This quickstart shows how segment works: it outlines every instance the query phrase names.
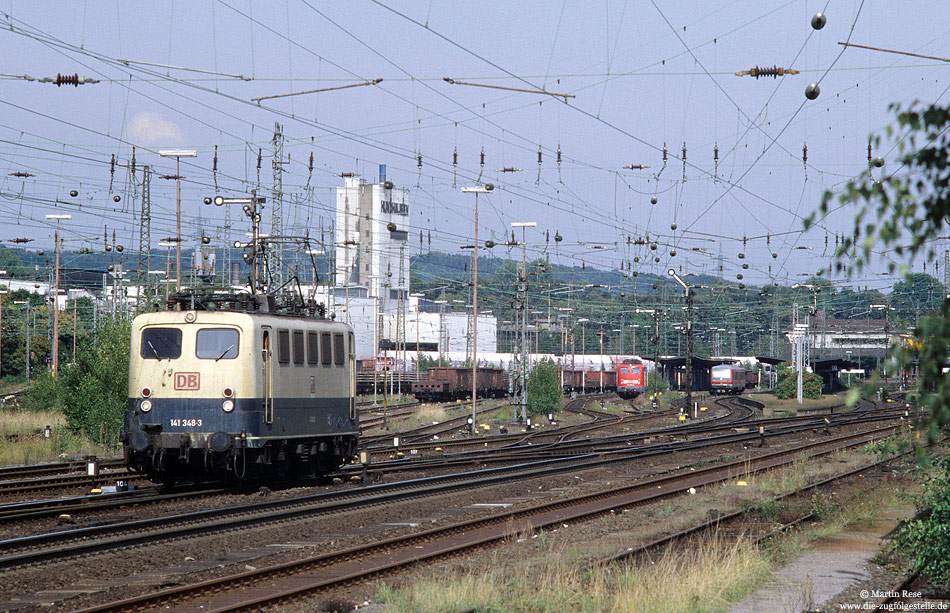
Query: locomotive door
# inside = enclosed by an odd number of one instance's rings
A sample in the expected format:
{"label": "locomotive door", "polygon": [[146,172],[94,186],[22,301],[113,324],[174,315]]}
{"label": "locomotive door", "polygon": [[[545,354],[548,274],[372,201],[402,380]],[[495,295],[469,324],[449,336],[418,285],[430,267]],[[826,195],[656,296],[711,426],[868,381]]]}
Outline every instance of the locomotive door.
{"label": "locomotive door", "polygon": [[273,423],[273,357],[271,349],[269,331],[266,326],[263,326],[262,341],[263,396],[264,416],[265,423]]}

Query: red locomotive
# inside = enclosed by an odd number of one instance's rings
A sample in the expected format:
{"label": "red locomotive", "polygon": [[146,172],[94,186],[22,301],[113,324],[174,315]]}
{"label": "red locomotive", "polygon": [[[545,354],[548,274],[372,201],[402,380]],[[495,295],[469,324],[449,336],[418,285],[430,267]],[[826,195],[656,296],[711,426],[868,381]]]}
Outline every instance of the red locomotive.
{"label": "red locomotive", "polygon": [[646,368],[639,360],[626,360],[618,365],[617,378],[617,394],[623,398],[634,398],[646,390],[647,383]]}

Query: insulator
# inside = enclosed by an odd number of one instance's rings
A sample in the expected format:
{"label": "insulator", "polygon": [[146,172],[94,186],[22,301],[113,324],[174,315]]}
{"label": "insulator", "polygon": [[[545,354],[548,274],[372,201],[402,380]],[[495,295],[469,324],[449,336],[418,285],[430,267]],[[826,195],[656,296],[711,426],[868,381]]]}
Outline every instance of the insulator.
{"label": "insulator", "polygon": [[556,230],[556,233],[554,239],[556,243],[562,242],[563,238]]}
{"label": "insulator", "polygon": [[662,156],[662,160],[665,164],[666,163],[668,159],[668,155],[667,146],[665,142],[664,141]]}
{"label": "insulator", "polygon": [[807,146],[807,142],[806,144],[803,144],[802,154],[803,164],[807,164],[807,158],[808,160],[807,154],[808,150]]}
{"label": "insulator", "polygon": [[718,161],[719,159],[719,155],[718,144],[714,144],[714,161]]}
{"label": "insulator", "polygon": [[457,148],[453,150],[453,155],[452,160],[453,166],[457,166],[458,159]]}
{"label": "insulator", "polygon": [[214,147],[213,168],[213,172],[217,172],[218,168],[218,158],[217,151],[218,147],[216,144]]}
{"label": "insulator", "polygon": [[868,141],[867,150],[867,159],[869,163],[872,161],[872,144],[870,140]]}
{"label": "insulator", "polygon": [[308,171],[312,173],[313,169],[314,161],[314,157],[312,152],[310,152],[309,160]]}
{"label": "insulator", "polygon": [[770,77],[775,78],[789,74],[798,74],[797,70],[780,67],[773,65],[773,67],[762,67],[756,66],[743,73],[737,73],[740,74],[747,74],[757,79],[760,77]]}
{"label": "insulator", "polygon": [[260,171],[262,163],[262,149],[259,148],[259,150],[257,158],[257,165],[256,167],[258,171]]}
{"label": "insulator", "polygon": [[114,175],[115,169],[115,154],[111,154],[110,169],[110,174]]}
{"label": "insulator", "polygon": [[80,78],[78,74],[68,75],[63,75],[58,73],[55,81],[54,82],[58,87],[62,85],[67,85],[71,84],[77,87],[80,83]]}
{"label": "insulator", "polygon": [[558,143],[557,156],[557,164],[561,164],[562,160],[562,157],[560,145]]}
{"label": "insulator", "polygon": [[480,166],[484,167],[485,161],[485,154],[483,146],[480,153]]}
{"label": "insulator", "polygon": [[431,232],[430,230],[427,234],[428,245],[431,246]]}
{"label": "insulator", "polygon": [[542,163],[542,150],[540,146],[539,145],[538,154],[538,164],[541,165]]}
{"label": "insulator", "polygon": [[422,155],[421,153],[417,155],[417,168],[421,169],[422,167]]}
{"label": "insulator", "polygon": [[685,141],[684,140],[682,151],[682,160],[685,162],[687,158],[687,150]]}

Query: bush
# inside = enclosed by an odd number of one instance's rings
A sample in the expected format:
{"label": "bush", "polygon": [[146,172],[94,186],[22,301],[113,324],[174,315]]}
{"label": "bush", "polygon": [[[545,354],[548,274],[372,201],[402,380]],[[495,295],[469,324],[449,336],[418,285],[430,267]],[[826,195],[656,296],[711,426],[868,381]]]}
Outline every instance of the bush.
{"label": "bush", "polygon": [[950,457],[944,457],[938,463],[936,471],[924,477],[922,493],[914,500],[918,511],[916,516],[899,527],[892,545],[893,550],[902,554],[914,569],[918,569],[928,574],[934,583],[946,584],[950,582],[950,500]]}
{"label": "bush", "polygon": [[527,384],[527,410],[529,415],[543,415],[549,413],[558,413],[561,409],[562,391],[558,367],[553,360],[546,358],[535,365],[529,374]]}
{"label": "bush", "polygon": [[130,321],[117,319],[104,321],[97,332],[96,344],[87,344],[78,351],[76,363],[63,365],[56,379],[48,372],[41,373],[36,379],[28,401],[30,407],[60,410],[65,416],[69,430],[75,433],[85,433],[92,441],[102,445],[117,445],[121,435],[125,407],[127,402],[130,342]]}
{"label": "bush", "polygon": [[[797,372],[790,368],[784,367],[779,369],[777,381],[774,393],[777,398],[786,399],[797,397]],[[803,397],[813,399],[820,398],[823,385],[821,378],[813,373],[805,372],[803,379]]]}

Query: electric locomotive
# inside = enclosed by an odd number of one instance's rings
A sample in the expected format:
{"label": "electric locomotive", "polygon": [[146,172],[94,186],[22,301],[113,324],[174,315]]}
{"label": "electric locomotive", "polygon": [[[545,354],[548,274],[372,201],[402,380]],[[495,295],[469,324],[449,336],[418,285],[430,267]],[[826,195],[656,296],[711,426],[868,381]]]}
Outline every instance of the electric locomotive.
{"label": "electric locomotive", "polygon": [[646,390],[646,367],[638,360],[626,360],[618,366],[617,381],[617,391],[619,396],[623,398],[634,398]]}
{"label": "electric locomotive", "polygon": [[352,327],[317,316],[323,308],[311,303],[307,308],[277,309],[272,296],[244,294],[176,301],[182,309],[138,315],[132,325],[129,396],[124,423],[123,445],[127,466],[155,481],[169,483],[191,479],[254,480],[270,475],[311,474],[334,470],[355,454],[360,430],[355,402],[355,342]]}

